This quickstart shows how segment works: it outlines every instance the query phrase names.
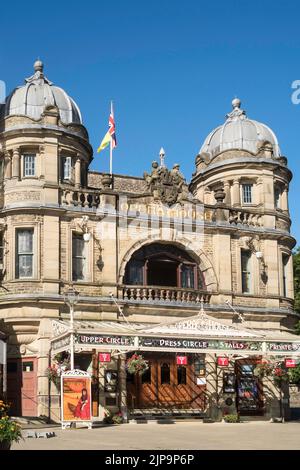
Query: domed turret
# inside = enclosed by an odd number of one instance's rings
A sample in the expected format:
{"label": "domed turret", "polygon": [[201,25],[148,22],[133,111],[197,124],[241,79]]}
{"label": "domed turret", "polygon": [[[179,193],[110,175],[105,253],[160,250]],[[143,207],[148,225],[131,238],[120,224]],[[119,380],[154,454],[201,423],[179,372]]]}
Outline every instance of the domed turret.
{"label": "domed turret", "polygon": [[72,98],[68,96],[64,90],[56,86],[45,77],[43,71],[44,67],[42,61],[38,60],[34,64],[34,69],[35,73],[30,77],[25,80],[25,85],[15,88],[7,99],[4,114],[5,116],[14,115],[24,115],[37,120],[40,119],[41,115],[47,106],[56,106],[59,111],[61,121],[66,124],[73,123],[82,124],[82,120],[80,111],[77,105]]}
{"label": "domed turret", "polygon": [[225,123],[212,131],[205,140],[200,150],[199,154],[206,153],[211,158],[220,153],[226,150],[233,149],[246,150],[251,152],[256,155],[261,144],[268,142],[272,145],[274,157],[280,157],[280,151],[277,139],[273,131],[267,126],[254,120],[248,119],[244,110],[241,109],[241,101],[236,97],[232,102],[233,110],[231,113],[227,114]]}

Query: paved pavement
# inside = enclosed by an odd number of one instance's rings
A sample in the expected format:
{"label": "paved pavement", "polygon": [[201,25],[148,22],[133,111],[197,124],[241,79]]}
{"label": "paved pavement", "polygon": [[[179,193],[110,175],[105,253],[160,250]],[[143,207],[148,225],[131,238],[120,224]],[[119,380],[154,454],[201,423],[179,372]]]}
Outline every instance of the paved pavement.
{"label": "paved pavement", "polygon": [[[300,422],[284,423],[255,422],[231,424],[224,423],[179,422],[172,424],[158,424],[154,423],[142,424],[127,424],[116,426],[108,426],[96,428],[89,430],[85,428],[61,430],[61,428],[48,428],[56,433],[56,437],[48,438],[26,438],[18,444],[13,444],[12,450],[148,450],[183,450],[187,449],[204,450],[255,450],[281,450],[285,449],[294,450],[300,450]],[[43,432],[48,429],[44,427]]]}

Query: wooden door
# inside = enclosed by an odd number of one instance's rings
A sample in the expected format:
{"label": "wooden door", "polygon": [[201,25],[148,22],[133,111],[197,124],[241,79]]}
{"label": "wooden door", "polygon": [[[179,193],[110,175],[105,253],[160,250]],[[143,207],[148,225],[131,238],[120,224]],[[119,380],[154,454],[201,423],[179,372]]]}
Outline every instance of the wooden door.
{"label": "wooden door", "polygon": [[190,364],[185,365],[181,365],[175,364],[175,384],[174,382],[175,401],[176,405],[180,407],[185,406],[189,406],[192,400],[191,379],[191,368]]}
{"label": "wooden door", "polygon": [[174,357],[167,356],[159,359],[158,364],[158,401],[160,405],[169,406],[174,405],[175,399],[175,375],[176,371],[175,370]]}
{"label": "wooden door", "polygon": [[10,405],[10,409],[9,411],[11,415],[16,416],[21,416],[21,395],[22,373],[22,362],[20,358],[13,359],[8,359],[7,364],[7,398]]}
{"label": "wooden door", "polygon": [[148,359],[149,368],[142,376],[138,377],[139,399],[139,407],[156,407],[158,404],[158,387],[157,380],[158,364],[157,359],[152,357]]}
{"label": "wooden door", "polygon": [[22,379],[21,396],[22,416],[37,416],[37,358],[22,358]]}

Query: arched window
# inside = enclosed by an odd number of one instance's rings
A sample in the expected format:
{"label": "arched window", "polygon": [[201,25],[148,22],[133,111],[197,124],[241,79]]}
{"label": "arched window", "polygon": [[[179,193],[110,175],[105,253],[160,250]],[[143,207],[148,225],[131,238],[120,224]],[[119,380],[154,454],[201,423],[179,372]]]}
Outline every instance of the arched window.
{"label": "arched window", "polygon": [[170,364],[166,363],[162,363],[161,366],[161,384],[170,384]]}
{"label": "arched window", "polygon": [[196,262],[187,251],[181,249],[176,246],[159,243],[154,243],[141,248],[135,252],[130,260],[127,264],[125,272],[124,283],[128,285],[181,287],[188,289],[204,289],[205,287],[203,276]]}

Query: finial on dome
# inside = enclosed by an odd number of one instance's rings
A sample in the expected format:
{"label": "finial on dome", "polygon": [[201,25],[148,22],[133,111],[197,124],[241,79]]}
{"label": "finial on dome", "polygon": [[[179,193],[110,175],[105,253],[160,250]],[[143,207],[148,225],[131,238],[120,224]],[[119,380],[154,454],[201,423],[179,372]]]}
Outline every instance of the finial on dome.
{"label": "finial on dome", "polygon": [[235,110],[235,108],[240,108],[241,104],[241,100],[240,99],[235,97],[232,101],[232,106]]}
{"label": "finial on dome", "polygon": [[34,69],[37,73],[37,71],[43,72],[44,65],[42,61],[39,59],[35,61],[34,65]]}

